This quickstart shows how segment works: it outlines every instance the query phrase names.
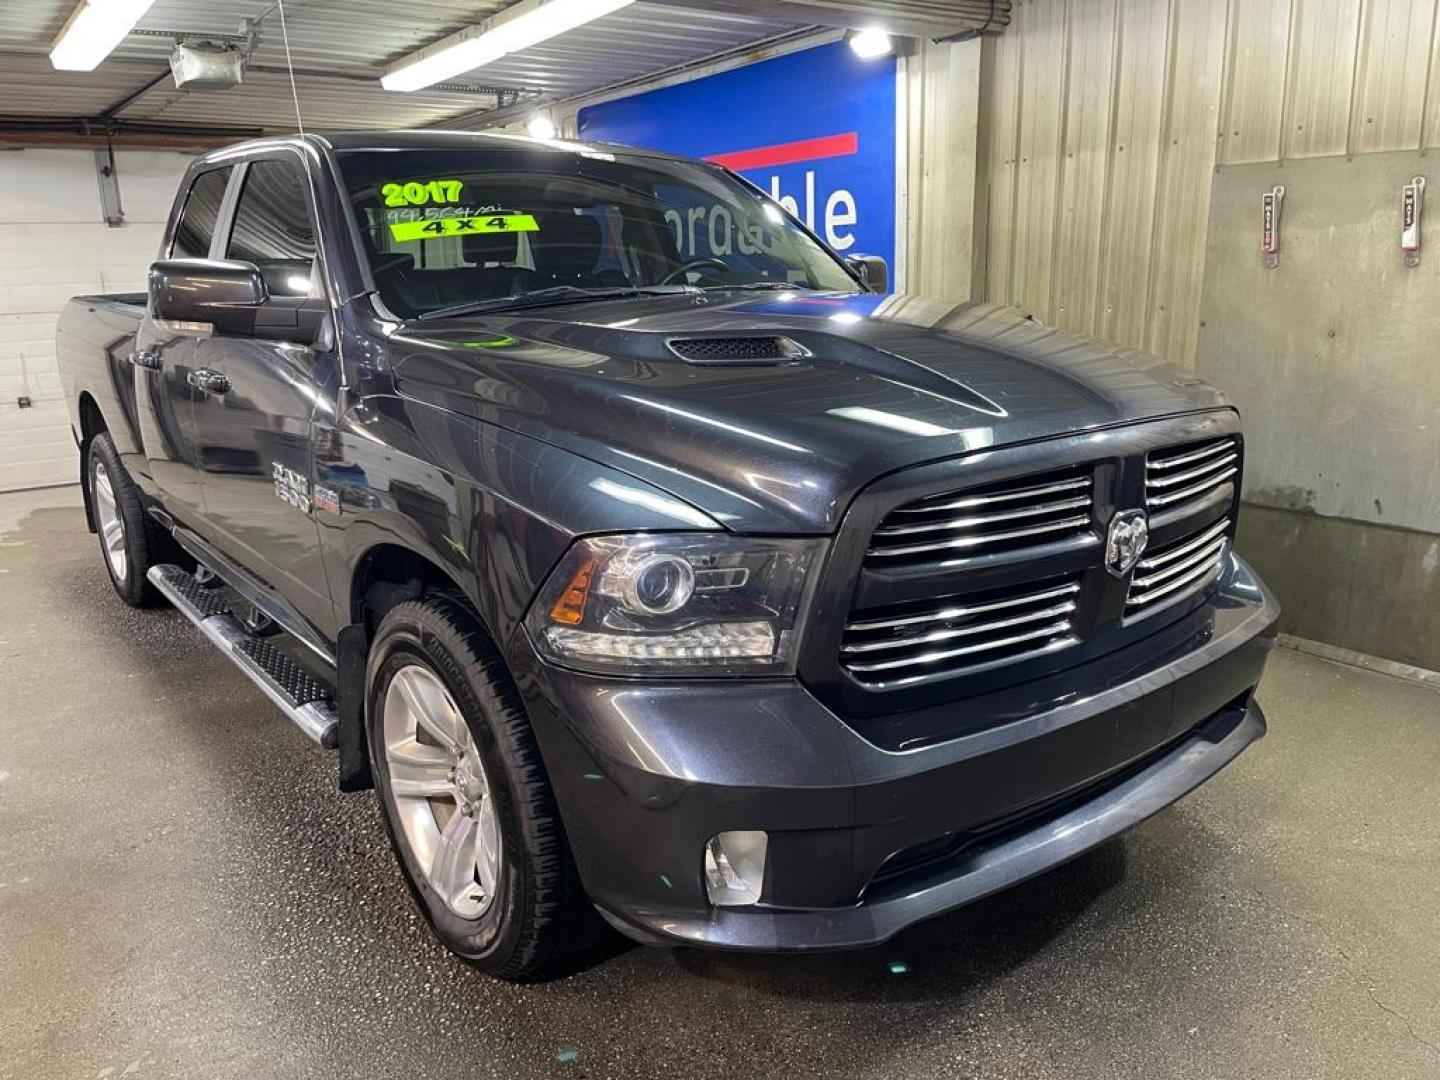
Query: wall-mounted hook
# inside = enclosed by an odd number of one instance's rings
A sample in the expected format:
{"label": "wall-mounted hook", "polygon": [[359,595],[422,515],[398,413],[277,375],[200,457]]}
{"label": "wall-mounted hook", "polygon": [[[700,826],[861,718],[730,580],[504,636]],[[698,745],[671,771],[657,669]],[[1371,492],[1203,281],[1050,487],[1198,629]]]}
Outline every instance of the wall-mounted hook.
{"label": "wall-mounted hook", "polygon": [[1285,190],[1284,186],[1278,185],[1262,195],[1262,233],[1261,252],[1266,266],[1273,269],[1279,264],[1281,215]]}
{"label": "wall-mounted hook", "polygon": [[1416,176],[1408,183],[1402,186],[1401,247],[1406,267],[1416,267],[1420,264],[1421,231],[1421,219],[1426,181],[1423,176]]}

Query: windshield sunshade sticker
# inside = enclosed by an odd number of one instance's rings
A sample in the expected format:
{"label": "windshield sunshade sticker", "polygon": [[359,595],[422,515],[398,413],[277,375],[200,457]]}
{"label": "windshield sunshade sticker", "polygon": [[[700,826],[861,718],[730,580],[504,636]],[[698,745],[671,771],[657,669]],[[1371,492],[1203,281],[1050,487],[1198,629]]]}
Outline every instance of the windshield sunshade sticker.
{"label": "windshield sunshade sticker", "polygon": [[539,226],[532,214],[508,214],[481,216],[456,216],[414,221],[396,221],[388,223],[392,238],[398,242],[410,242],[455,235],[514,232],[539,232]]}
{"label": "windshield sunshade sticker", "polygon": [[384,184],[380,189],[386,207],[426,206],[432,204],[454,204],[459,202],[463,185],[461,181],[453,179],[435,179],[427,181],[392,182]]}

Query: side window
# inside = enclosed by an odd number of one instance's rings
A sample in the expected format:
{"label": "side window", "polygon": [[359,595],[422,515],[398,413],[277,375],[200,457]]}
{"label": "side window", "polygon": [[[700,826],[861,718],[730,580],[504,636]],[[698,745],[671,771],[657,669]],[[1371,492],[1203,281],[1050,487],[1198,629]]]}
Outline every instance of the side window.
{"label": "side window", "polygon": [[303,173],[298,163],[281,159],[253,161],[246,172],[226,252],[226,258],[251,262],[259,267],[273,296],[311,296],[316,245],[303,184]]}
{"label": "side window", "polygon": [[173,238],[169,255],[173,258],[207,258],[230,173],[230,167],[203,172],[196,177],[187,195]]}

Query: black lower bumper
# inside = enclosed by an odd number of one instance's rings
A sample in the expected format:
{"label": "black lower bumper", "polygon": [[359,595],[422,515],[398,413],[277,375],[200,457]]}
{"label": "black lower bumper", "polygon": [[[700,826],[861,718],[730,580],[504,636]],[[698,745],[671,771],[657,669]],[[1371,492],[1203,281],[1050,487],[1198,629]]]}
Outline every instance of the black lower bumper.
{"label": "black lower bumper", "polygon": [[[1028,879],[1090,849],[1161,810],[1212,776],[1267,730],[1260,709],[1254,704],[1225,710],[1158,760],[1068,811],[1027,826],[1006,838],[965,850],[964,858],[888,896],[845,908],[798,911],[717,908],[704,913],[645,924],[644,940],[728,948],[784,951],[853,948],[880,943],[907,927]],[[636,937],[631,920],[643,912],[613,913],[601,909],[614,926]]]}
{"label": "black lower bumper", "polygon": [[[1094,846],[1163,808],[1210,777],[1265,731],[1264,717],[1251,698],[1274,638],[1279,606],[1244,564],[1235,558],[1205,615],[1206,630],[1194,647],[1158,667],[1115,675],[1086,693],[1086,668],[1076,670],[1077,692],[1027,715],[935,745],[898,753],[867,742],[794,680],[641,682],[585,676],[545,666],[518,640],[511,651],[584,884],[601,912],[622,931],[642,941],[757,950],[841,949],[878,943],[911,925],[1033,876]],[[765,888],[756,906],[711,907],[703,881],[703,846],[718,832],[754,829],[770,835]]]}

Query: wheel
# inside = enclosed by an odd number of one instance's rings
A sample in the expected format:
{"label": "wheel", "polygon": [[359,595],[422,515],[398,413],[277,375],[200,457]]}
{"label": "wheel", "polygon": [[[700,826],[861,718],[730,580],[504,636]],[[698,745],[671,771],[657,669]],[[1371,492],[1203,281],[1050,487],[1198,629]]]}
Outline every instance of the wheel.
{"label": "wheel", "polygon": [[96,529],[105,563],[116,592],[128,604],[135,607],[153,607],[161,599],[146,577],[155,549],[154,534],[146,516],[140,493],[121,462],[108,433],[102,431],[90,440],[87,455],[87,468]]}
{"label": "wheel", "polygon": [[494,645],[464,607],[446,596],[401,603],[384,615],[372,645],[367,672],[367,721],[372,770],[393,847],[410,892],[438,938],[454,953],[492,975],[517,982],[544,978],[572,969],[594,939],[599,921],[580,887],[541,759],[516,689]]}

